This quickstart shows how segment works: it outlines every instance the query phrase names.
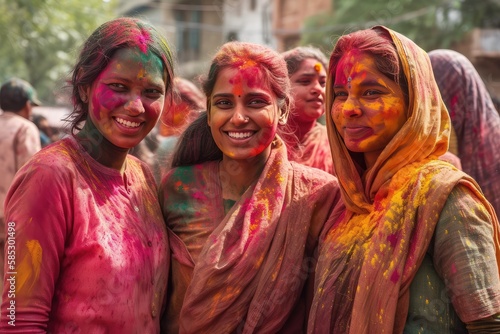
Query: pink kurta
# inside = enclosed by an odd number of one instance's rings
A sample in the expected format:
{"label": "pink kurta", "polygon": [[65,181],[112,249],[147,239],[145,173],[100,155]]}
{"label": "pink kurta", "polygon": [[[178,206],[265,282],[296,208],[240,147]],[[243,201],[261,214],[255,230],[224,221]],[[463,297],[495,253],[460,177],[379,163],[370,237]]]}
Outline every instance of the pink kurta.
{"label": "pink kurta", "polygon": [[[1,327],[2,331],[68,333],[159,333],[159,317],[163,307],[169,266],[169,250],[166,230],[158,202],[154,179],[146,165],[132,156],[127,157],[125,170],[122,176],[119,171],[102,166],[85,153],[73,138],[67,138],[42,150],[20,170],[8,194],[5,207],[7,238],[11,237],[16,243],[7,241],[7,247],[13,244],[15,252],[15,263],[11,268],[6,258]],[[15,301],[15,328],[8,323],[11,319],[8,307]],[[11,289],[9,279],[15,280],[16,287]]]}

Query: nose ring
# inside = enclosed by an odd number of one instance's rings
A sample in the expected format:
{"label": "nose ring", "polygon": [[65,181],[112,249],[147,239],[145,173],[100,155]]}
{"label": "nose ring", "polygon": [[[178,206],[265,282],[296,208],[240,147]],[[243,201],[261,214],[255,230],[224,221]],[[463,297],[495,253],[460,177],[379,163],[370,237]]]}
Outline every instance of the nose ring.
{"label": "nose ring", "polygon": [[245,116],[244,119],[245,122],[248,122],[249,121],[249,117]]}

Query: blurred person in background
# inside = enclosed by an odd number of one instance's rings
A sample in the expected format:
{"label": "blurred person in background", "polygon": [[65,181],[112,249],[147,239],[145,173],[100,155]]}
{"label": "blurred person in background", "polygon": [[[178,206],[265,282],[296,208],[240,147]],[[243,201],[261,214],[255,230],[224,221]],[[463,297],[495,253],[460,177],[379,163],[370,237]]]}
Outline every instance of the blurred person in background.
{"label": "blurred person in background", "polygon": [[291,82],[293,103],[287,126],[289,130],[287,141],[289,145],[289,158],[302,164],[320,169],[333,174],[333,162],[325,125],[317,121],[324,114],[327,59],[320,49],[310,46],[301,46],[282,53],[287,64],[288,74]]}
{"label": "blurred person in background", "polygon": [[0,108],[4,111],[0,115],[0,274],[3,279],[5,228],[4,203],[9,188],[18,170],[37,152],[41,149],[40,133],[35,124],[30,120],[32,116],[32,108],[41,104],[37,96],[36,90],[26,81],[19,78],[12,78],[2,84],[0,91]]}
{"label": "blurred person in background", "polygon": [[44,116],[40,114],[33,114],[33,121],[35,125],[36,125],[40,132],[40,137],[42,148],[60,139],[57,131],[49,124],[48,119]]}
{"label": "blurred person in background", "polygon": [[438,49],[429,52],[429,56],[438,86],[449,113],[453,130],[456,135],[457,155],[461,161],[463,171],[470,175],[477,181],[489,202],[493,205],[497,214],[500,214],[500,116],[484,83],[474,66],[464,55],[452,50]]}

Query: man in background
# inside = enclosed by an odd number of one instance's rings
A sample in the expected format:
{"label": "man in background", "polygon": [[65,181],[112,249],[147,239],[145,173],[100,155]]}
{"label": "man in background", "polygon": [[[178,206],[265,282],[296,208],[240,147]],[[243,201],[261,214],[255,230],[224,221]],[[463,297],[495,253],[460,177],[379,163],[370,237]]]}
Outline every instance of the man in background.
{"label": "man in background", "polygon": [[[0,273],[3,280],[4,268],[4,247],[6,238],[5,231],[4,210],[4,203],[7,193],[16,173],[35,153],[41,149],[40,135],[38,129],[34,123],[30,121],[33,106],[37,106],[41,104],[37,97],[35,89],[27,82],[18,78],[12,78],[3,84],[0,89],[0,107],[3,111],[0,115]],[[0,286],[0,297],[2,291],[3,283]]]}

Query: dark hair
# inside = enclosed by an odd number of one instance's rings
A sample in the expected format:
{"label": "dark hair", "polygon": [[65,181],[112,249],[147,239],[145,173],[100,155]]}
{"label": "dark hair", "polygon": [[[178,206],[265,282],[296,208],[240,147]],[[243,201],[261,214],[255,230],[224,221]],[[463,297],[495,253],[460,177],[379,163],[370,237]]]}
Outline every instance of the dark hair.
{"label": "dark hair", "polygon": [[[357,50],[364,53],[367,53],[373,56],[378,70],[387,77],[400,85],[405,97],[407,106],[409,102],[409,96],[408,81],[404,73],[395,45],[387,31],[379,28],[375,28],[357,31],[340,37],[335,46],[330,57],[328,79],[333,84],[336,73],[337,66],[342,56],[351,50]],[[328,104],[325,109],[331,108],[333,99],[327,99]],[[327,91],[327,95],[333,96],[332,91]],[[334,86],[330,84],[329,90]]]}
{"label": "dark hair", "polygon": [[106,67],[117,50],[128,48],[140,48],[143,52],[150,51],[161,59],[164,66],[164,76],[168,97],[171,97],[174,74],[173,66],[174,66],[173,54],[167,42],[160,32],[153,25],[136,18],[122,17],[107,22],[103,24],[95,30],[85,42],[81,51],[77,62],[72,71],[72,102],[74,107],[73,111],[66,120],[71,123],[71,133],[76,129],[80,130],[79,124],[87,119],[88,111],[88,104],[80,97],[80,89],[88,87],[96,80],[99,75]]}
{"label": "dark hair", "polygon": [[[207,99],[207,112],[202,115],[186,129],[179,142],[174,154],[173,167],[197,164],[207,161],[220,160],[223,155],[214,140],[207,122],[207,115],[210,111],[211,105],[211,98],[219,73],[226,68],[251,68],[256,67],[262,72],[262,79],[270,88],[277,97],[281,114],[288,118],[291,104],[290,85],[286,64],[282,56],[274,50],[263,45],[234,41],[225,43],[219,50],[213,58],[208,75],[203,81],[202,87]],[[278,127],[279,132],[284,130]]]}
{"label": "dark hair", "polygon": [[291,76],[297,71],[298,71],[302,62],[306,59],[315,59],[321,63],[326,70],[328,59],[321,50],[315,47],[309,46],[299,46],[287,51],[282,53],[287,65],[288,75]]}
{"label": "dark hair", "polygon": [[40,128],[41,122],[48,119],[46,117],[40,114],[33,114],[32,116],[32,120],[35,125],[39,128]]}
{"label": "dark hair", "polygon": [[[173,168],[183,166],[195,165],[204,161],[212,161],[221,160],[223,155],[222,151],[218,148],[213,139],[208,122],[207,112],[202,112],[199,117],[190,124],[181,135],[176,145],[173,156],[171,166]],[[199,140],[199,138],[206,138],[211,140]],[[203,157],[202,161],[199,157]]]}

